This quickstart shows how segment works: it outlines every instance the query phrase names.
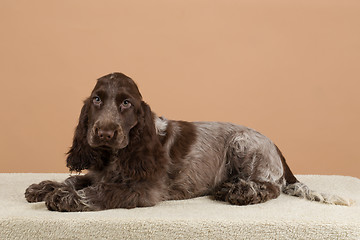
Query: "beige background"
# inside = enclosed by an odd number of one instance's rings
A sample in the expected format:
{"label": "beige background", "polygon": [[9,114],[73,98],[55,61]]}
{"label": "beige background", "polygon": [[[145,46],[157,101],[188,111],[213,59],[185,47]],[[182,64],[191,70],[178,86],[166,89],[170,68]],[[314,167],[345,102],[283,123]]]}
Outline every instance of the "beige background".
{"label": "beige background", "polygon": [[249,126],[256,129],[269,137],[280,147],[295,174],[331,174],[348,175],[360,177],[360,153],[359,149],[360,121],[360,1],[340,0],[271,1],[265,0],[249,1],[232,0],[112,1],[69,0],[65,1],[24,1],[2,0],[0,4],[0,27],[1,33],[0,56],[0,114],[0,172],[67,172],[65,165],[65,153],[70,147],[74,130],[83,100],[89,95],[97,78],[110,72],[119,71],[131,76],[138,84],[145,99],[156,113],[171,119],[228,121]]}

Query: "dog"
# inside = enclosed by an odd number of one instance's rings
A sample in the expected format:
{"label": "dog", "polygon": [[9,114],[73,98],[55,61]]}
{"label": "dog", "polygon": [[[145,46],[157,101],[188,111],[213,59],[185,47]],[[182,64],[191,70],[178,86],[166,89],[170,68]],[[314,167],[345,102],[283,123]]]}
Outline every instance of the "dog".
{"label": "dog", "polygon": [[298,181],[291,171],[278,147],[269,139],[251,128],[230,123],[216,122],[192,122],[168,120],[163,117],[158,117],[144,101],[136,83],[129,77],[121,73],[112,73],[98,79],[96,85],[91,94],[84,102],[74,136],[72,145],[67,157],[67,166],[71,171],[80,172],[85,169],[89,171],[84,175],[72,175],[63,182],[45,181],[38,184],[32,184],[26,189],[25,196],[28,202],[44,201],[49,210],[70,212],[77,211],[94,211],[117,208],[151,207],[163,200],[186,199],[209,195],[215,200],[228,202],[235,205],[245,205],[262,203],[278,197],[282,193],[324,203],[343,205],[350,205],[350,201],[337,196],[319,193],[311,190],[304,184]]}

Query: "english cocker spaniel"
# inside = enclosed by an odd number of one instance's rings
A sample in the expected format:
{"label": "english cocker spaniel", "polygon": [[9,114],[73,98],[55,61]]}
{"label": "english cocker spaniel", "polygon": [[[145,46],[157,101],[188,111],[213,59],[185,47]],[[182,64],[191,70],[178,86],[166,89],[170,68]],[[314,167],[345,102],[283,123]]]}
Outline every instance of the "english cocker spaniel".
{"label": "english cocker spaniel", "polygon": [[229,123],[215,122],[192,122],[168,120],[157,116],[144,101],[134,81],[122,73],[113,73],[100,78],[90,96],[84,101],[72,145],[67,158],[67,165],[71,171],[89,170],[87,174],[70,176],[64,182],[44,181],[30,186],[26,189],[25,196],[28,202],[44,201],[49,210],[60,211],[93,211],[118,208],[150,207],[164,200],[177,199],[187,199],[211,194],[214,200],[226,201],[231,204],[244,205],[261,203],[278,197],[281,192],[315,201],[334,204],[349,205],[349,201],[340,197],[318,193],[311,190],[305,185],[297,180],[290,170],[277,146],[265,136],[250,128]]}

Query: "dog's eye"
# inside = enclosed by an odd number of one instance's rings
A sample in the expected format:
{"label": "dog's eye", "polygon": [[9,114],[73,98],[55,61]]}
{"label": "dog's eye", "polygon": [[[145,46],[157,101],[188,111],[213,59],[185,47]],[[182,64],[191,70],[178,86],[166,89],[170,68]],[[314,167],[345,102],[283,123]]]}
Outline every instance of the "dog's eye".
{"label": "dog's eye", "polygon": [[96,96],[94,97],[93,98],[93,103],[97,105],[100,105],[101,104],[101,100],[100,97]]}
{"label": "dog's eye", "polygon": [[124,100],[121,105],[123,109],[124,108],[125,109],[131,107],[131,104],[129,100]]}

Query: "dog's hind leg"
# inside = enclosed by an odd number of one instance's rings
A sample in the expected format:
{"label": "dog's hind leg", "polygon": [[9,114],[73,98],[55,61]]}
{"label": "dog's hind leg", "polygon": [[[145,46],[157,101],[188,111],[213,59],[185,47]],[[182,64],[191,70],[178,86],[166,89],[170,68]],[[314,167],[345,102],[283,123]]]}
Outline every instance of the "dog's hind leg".
{"label": "dog's hind leg", "polygon": [[280,185],[275,183],[269,182],[254,181],[248,180],[247,181],[237,176],[235,176],[226,181],[223,183],[215,190],[213,195],[216,200],[226,201],[232,204],[237,205],[247,205],[261,203],[265,202],[269,200],[277,198],[280,194]]}
{"label": "dog's hind leg", "polygon": [[214,194],[215,199],[230,202],[228,203],[239,205],[245,205],[261,203],[277,198],[280,194],[283,183],[283,167],[275,146],[268,138],[253,130],[246,129],[237,133],[229,143],[227,155],[228,178],[215,189]]}

